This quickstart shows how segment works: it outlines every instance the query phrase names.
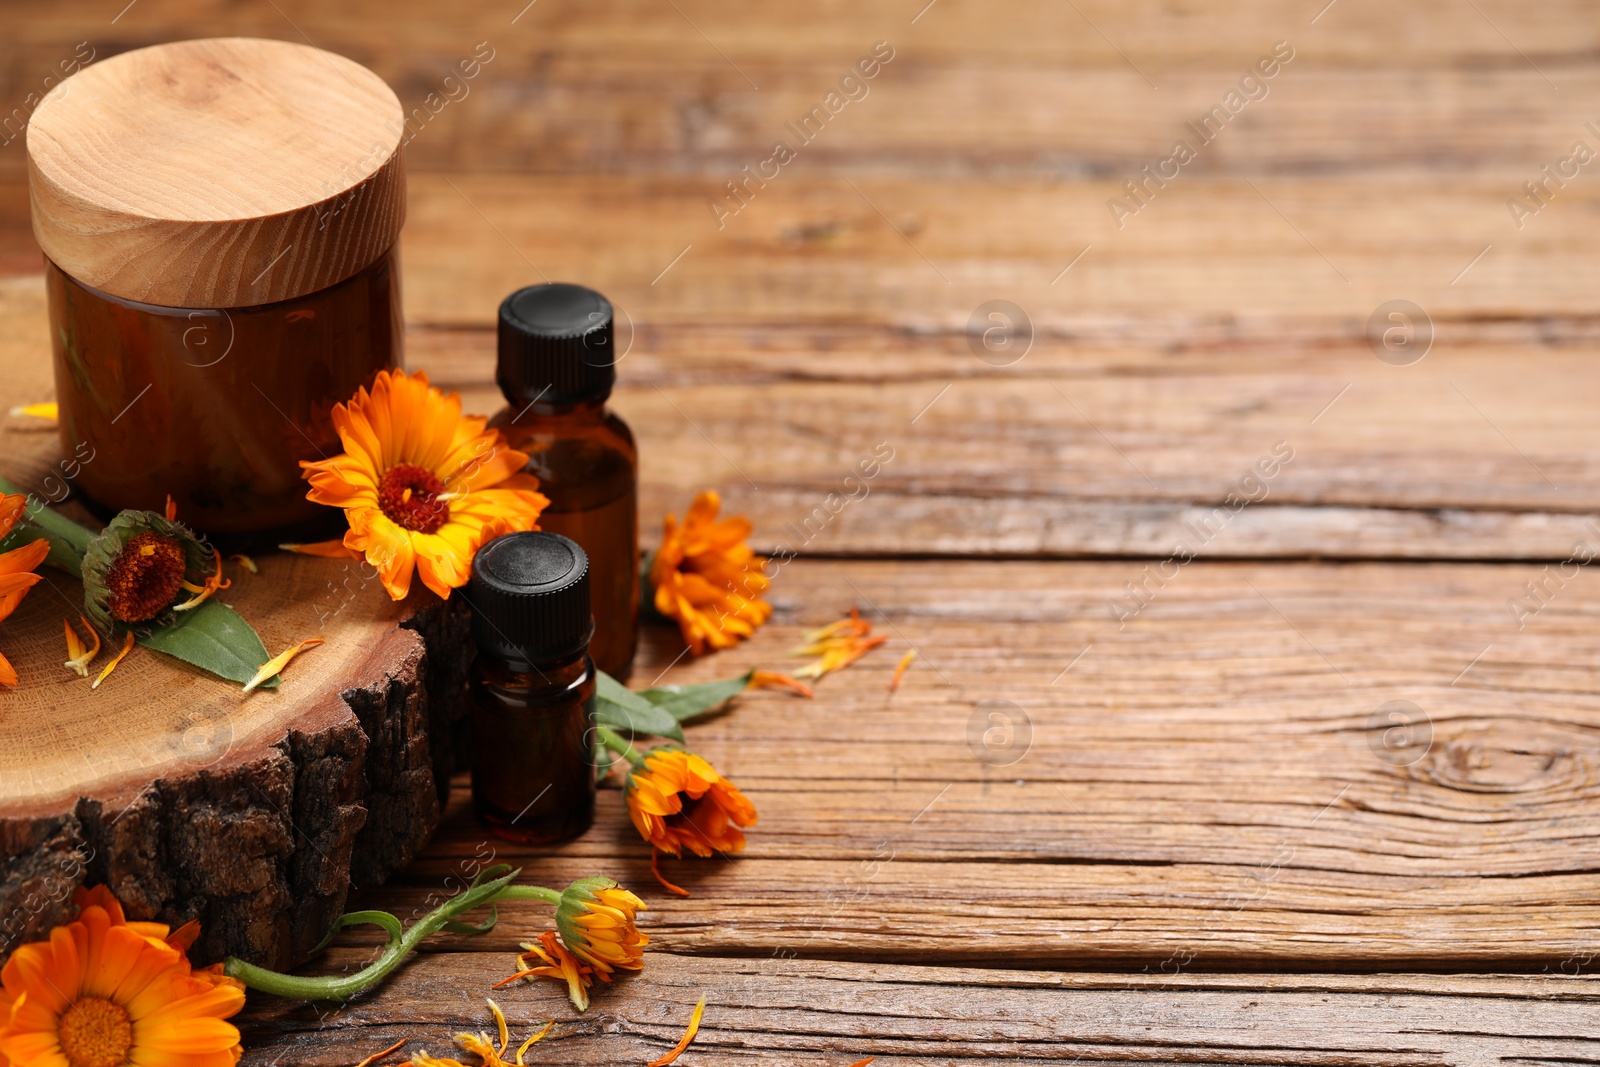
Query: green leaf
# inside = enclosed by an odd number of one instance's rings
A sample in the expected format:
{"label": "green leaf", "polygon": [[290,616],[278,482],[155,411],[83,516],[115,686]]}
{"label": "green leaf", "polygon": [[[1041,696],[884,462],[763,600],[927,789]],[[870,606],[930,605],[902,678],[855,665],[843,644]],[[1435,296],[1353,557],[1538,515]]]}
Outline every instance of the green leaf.
{"label": "green leaf", "polygon": [[681,723],[712,710],[745,689],[751,680],[752,672],[733,678],[687,686],[665,686],[648,689],[637,694]]}
{"label": "green leaf", "polygon": [[[213,598],[179,617],[177,621],[138,639],[140,644],[184,661],[223,678],[243,685],[251,679],[259,668],[271,658],[260,638],[248,622],[230,608]],[[260,687],[271,688],[279,684],[280,678],[275,676]]]}
{"label": "green leaf", "polygon": [[671,714],[630,690],[604,672],[597,670],[596,711],[595,718],[598,723],[634,735],[653,735],[683,741],[683,734],[678,722]]}

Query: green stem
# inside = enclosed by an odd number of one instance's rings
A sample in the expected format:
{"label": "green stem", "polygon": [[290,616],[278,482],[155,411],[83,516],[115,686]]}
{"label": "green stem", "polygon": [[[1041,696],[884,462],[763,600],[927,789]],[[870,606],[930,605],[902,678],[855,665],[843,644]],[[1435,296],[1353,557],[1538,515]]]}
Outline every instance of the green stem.
{"label": "green stem", "polygon": [[493,926],[493,918],[474,928],[455,921],[457,916],[471,909],[505,899],[535,899],[554,904],[560,902],[559,892],[535,886],[512,886],[511,882],[520,872],[502,864],[483,871],[470,887],[424,916],[402,933],[399,921],[385,912],[355,912],[342,916],[334,929],[366,923],[382,926],[391,937],[378,960],[353,975],[309,977],[290,975],[261,968],[231,956],[225,962],[225,973],[243,982],[249,988],[300,1000],[347,1000],[386,978],[426,937],[441,930],[484,933]]}
{"label": "green stem", "polygon": [[596,735],[607,749],[625,758],[631,763],[637,763],[643,756],[627,741],[609,727],[596,726]]}
{"label": "green stem", "polygon": [[34,494],[25,494],[23,490],[7,480],[0,478],[0,493],[28,495],[29,503],[22,522],[0,543],[0,550],[9,550],[29,542],[42,535],[50,542],[49,562],[76,577],[81,573],[81,564],[90,542],[96,536],[93,532],[47,508]]}
{"label": "green stem", "polygon": [[557,891],[536,886],[509,886],[496,897],[496,901],[503,900],[537,900],[554,905],[559,905],[562,899],[562,894]]}

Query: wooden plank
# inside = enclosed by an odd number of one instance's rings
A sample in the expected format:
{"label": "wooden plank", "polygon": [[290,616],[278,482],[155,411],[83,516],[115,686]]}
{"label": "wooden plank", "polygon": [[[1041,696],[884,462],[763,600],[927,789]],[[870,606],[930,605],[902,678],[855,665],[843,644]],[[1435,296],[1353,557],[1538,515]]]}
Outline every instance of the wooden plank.
{"label": "wooden plank", "polygon": [[[672,1047],[698,996],[708,1000],[702,1026],[683,1062],[701,1064],[798,1063],[841,1067],[872,1055],[879,1064],[1123,1062],[1316,1065],[1320,1067],[1408,1067],[1539,1062],[1591,1062],[1600,1015],[1600,987],[1593,978],[1550,975],[1517,978],[1401,975],[1344,976],[1067,973],[827,962],[782,956],[748,960],[684,957],[653,943],[644,972],[596,995],[589,1014],[577,1017],[554,982],[494,993],[519,1041],[554,1017],[557,1025],[530,1053],[539,1064],[645,1063]],[[510,955],[473,953],[463,938],[451,938],[397,975],[378,996],[344,1007],[315,1009],[267,999],[254,1001],[242,1019],[247,1050],[242,1066],[344,1067],[405,1037],[411,1042],[387,1063],[421,1048],[442,1056],[456,1032],[494,1029],[483,1000],[491,983],[509,972]],[[353,967],[366,962],[367,951],[330,952],[329,964]]]}
{"label": "wooden plank", "polygon": [[[419,169],[710,173],[720,181],[768,156],[785,125],[810,111],[880,39],[892,43],[896,59],[804,152],[806,168],[886,174],[1032,174],[1054,178],[1125,173],[1166,154],[1185,123],[1210,110],[1279,39],[1290,42],[1297,56],[1196,164],[1201,170],[1286,173],[1405,167],[1452,173],[1493,164],[1535,171],[1583,134],[1581,102],[1598,87],[1592,57],[1600,33],[1592,9],[1573,0],[1526,11],[1499,0],[1476,12],[1445,0],[1395,7],[1372,0],[1346,0],[1312,24],[1316,5],[1286,0],[1196,6],[1165,18],[1146,18],[1110,0],[1069,6],[1034,0],[1004,9],[947,0],[913,21],[918,5],[829,3],[796,11],[755,10],[723,0],[644,8],[617,0],[570,10],[485,0],[439,9],[419,0],[395,4],[383,20],[303,2],[239,9],[202,1],[146,3],[111,24],[98,8],[79,0],[16,25],[0,52],[0,98],[7,112],[22,107],[84,40],[98,57],[174,37],[244,34],[310,41],[371,65],[414,111],[431,93],[456,98],[417,125],[410,159]],[[471,82],[444,81],[482,40],[494,57]],[[23,174],[20,144],[0,149],[0,177]]]}
{"label": "wooden plank", "polygon": [[915,334],[963,331],[977,306],[1000,297],[1020,305],[1042,336],[1169,346],[1168,359],[1202,344],[1270,343],[1290,339],[1366,338],[1367,321],[1378,305],[1400,296],[1417,302],[1434,321],[1438,345],[1468,341],[1506,319],[1550,317],[1558,339],[1571,318],[1593,320],[1600,300],[1583,279],[1592,256],[1575,221],[1600,208],[1600,186],[1574,184],[1518,232],[1504,204],[1523,178],[1515,172],[1440,185],[1426,176],[1361,181],[1322,179],[1176,182],[1118,230],[1105,205],[1121,188],[1116,181],[1016,182],[807,178],[799,174],[773,182],[720,230],[706,203],[718,186],[703,179],[417,176],[404,239],[409,317],[436,325],[480,324],[496,295],[544,277],[583,278],[611,293],[636,321],[684,323],[814,322],[892,325]]}
{"label": "wooden plank", "polygon": [[[1531,569],[1481,565],[1191,564],[1120,630],[1105,605],[1140,568],[1132,563],[794,563],[774,583],[775,620],[752,642],[703,661],[674,663],[682,648],[674,630],[648,626],[638,679],[690,682],[785,665],[801,631],[858,604],[892,641],[844,673],[821,680],[815,702],[763,691],[690,731],[690,744],[741,785],[762,816],[737,859],[668,863],[669,874],[695,894],[681,901],[655,890],[646,855],[613,790],[603,793],[595,830],[555,852],[492,841],[470,819],[462,781],[436,841],[399,881],[363,896],[364,904],[411,915],[447,879],[503,859],[548,886],[600,869],[647,894],[653,928],[672,952],[761,958],[786,949],[826,958],[957,964],[1152,968],[1177,953],[1201,970],[1541,969],[1591,949],[1600,919],[1590,873],[1600,865],[1600,796],[1591,764],[1600,709],[1593,673],[1600,596],[1578,577],[1518,630],[1505,607]],[[481,947],[509,951],[533,913],[514,910]],[[912,646],[922,654],[897,694],[885,692],[893,664]],[[1414,722],[1396,724],[1393,701],[1409,701]]]}
{"label": "wooden plank", "polygon": [[[990,368],[948,332],[921,340],[882,329],[862,338],[831,328],[795,329],[757,324],[738,328],[650,327],[624,361],[616,403],[643,442],[643,512],[649,541],[662,514],[681,511],[697,490],[714,485],[755,521],[759,545],[811,555],[1168,556],[1180,542],[1207,557],[1268,557],[1568,559],[1578,543],[1600,544],[1592,513],[1600,509],[1600,460],[1591,422],[1600,391],[1577,348],[1486,344],[1440,351],[1413,367],[1395,369],[1351,344],[1278,353],[1269,347],[1199,349],[1174,362],[1142,346],[1090,347],[1048,338],[1017,367]],[[492,384],[492,332],[414,328],[411,365],[431,369],[441,385],[462,389],[469,409],[488,413],[504,405]],[[34,280],[0,281],[0,352],[29,371],[27,394],[0,398],[8,405],[52,396],[40,286]],[[52,465],[56,440],[26,419],[9,419],[0,434],[34,470]],[[1293,458],[1264,480],[1255,466],[1276,450]],[[893,454],[871,481],[858,478],[860,461]],[[867,381],[873,367],[892,368],[887,380]],[[1234,512],[1228,496],[1255,502]],[[1552,395],[1545,382],[1568,383]]]}
{"label": "wooden plank", "polygon": [[[413,175],[403,249],[408,319],[435,328],[483,328],[504,292],[549,277],[579,278],[611,294],[646,338],[657,325],[713,331],[760,351],[750,325],[800,327],[853,361],[864,348],[924,365],[931,346],[968,353],[965,331],[978,305],[1000,298],[1017,304],[1031,321],[1038,346],[1055,339],[1074,353],[1126,365],[1133,351],[1144,364],[1165,367],[1198,350],[1220,356],[1246,350],[1326,363],[1328,342],[1369,345],[1368,319],[1381,303],[1400,297],[1416,301],[1432,321],[1436,348],[1512,343],[1590,345],[1600,333],[1600,300],[1584,280],[1591,256],[1578,220],[1600,210],[1600,187],[1574,184],[1518,232],[1504,204],[1524,176],[1512,171],[1440,184],[1422,176],[1351,181],[1310,178],[1255,182],[1201,180],[1174,185],[1118,230],[1105,204],[1121,187],[1114,181],[851,180],[796,174],[774,182],[720,230],[707,202],[719,186],[703,178]],[[26,189],[14,181],[0,185],[0,232],[17,261],[36,268],[35,254],[15,246],[27,235]],[[900,372],[873,361],[842,372],[840,354],[816,353],[823,369],[859,378]]]}

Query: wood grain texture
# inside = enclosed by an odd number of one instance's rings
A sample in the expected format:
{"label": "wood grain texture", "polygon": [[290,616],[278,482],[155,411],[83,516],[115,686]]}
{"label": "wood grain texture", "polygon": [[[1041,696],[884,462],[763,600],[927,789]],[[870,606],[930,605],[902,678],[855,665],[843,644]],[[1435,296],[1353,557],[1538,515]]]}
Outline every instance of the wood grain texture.
{"label": "wood grain texture", "polygon": [[[66,0],[0,40],[0,205],[0,235],[26,230],[20,153],[2,143],[28,121],[27,96],[85,38],[101,58],[171,37],[240,32],[318,44],[365,64],[394,86],[409,120],[410,214],[403,244],[409,361],[489,412],[495,303],[512,289],[548,278],[595,285],[636,328],[615,401],[642,443],[642,533],[707,485],[756,522],[758,543],[803,551],[778,574],[775,621],[739,650],[693,663],[670,628],[649,626],[635,680],[689,681],[784,665],[799,633],[859,603],[891,643],[820,686],[814,703],[763,690],[690,730],[690,743],[746,789],[762,814],[737,860],[667,864],[692,898],[660,893],[614,791],[602,792],[597,829],[561,849],[519,850],[484,837],[458,777],[433,844],[358,905],[415,915],[496,859],[547,885],[602,870],[647,895],[648,966],[576,1018],[555,984],[496,992],[519,1034],[558,1018],[535,1062],[648,1062],[671,1046],[701,992],[709,1011],[683,1063],[1042,1062],[1492,1066],[1594,1060],[1595,678],[1596,601],[1574,548],[1600,545],[1589,353],[1600,336],[1589,225],[1600,210],[1589,167],[1518,224],[1506,205],[1591,131],[1600,22],[1590,4],[1380,0],[847,2],[755,8],[728,0],[514,4],[260,5],[144,0],[120,17]],[[383,989],[339,1011],[254,997],[243,1018],[248,1065],[347,1066],[403,1037],[443,1054],[454,1031],[487,1028],[483,998],[548,912],[517,903],[486,938],[440,937]],[[1197,157],[1119,226],[1108,205],[1281,39],[1296,55]],[[767,185],[727,191],[881,39],[895,56]],[[1184,566],[1163,563],[1279,440],[1295,457]],[[1422,306],[1435,342],[1420,364],[1379,363],[1368,319],[1397,297]],[[1034,327],[1026,358],[998,367],[973,350],[968,323],[988,300],[1016,303]],[[816,516],[880,440],[895,448],[865,498]],[[481,41],[495,54],[446,106],[427,108]],[[315,966],[346,971],[370,958],[378,938],[364,929]],[[34,251],[0,244],[0,270],[35,271]],[[899,651],[922,652],[899,692],[884,691]],[[0,283],[0,301],[26,317],[30,281]],[[28,356],[25,330],[0,330],[0,360]]]}
{"label": "wood grain texture", "polygon": [[[812,958],[983,966],[1156,967],[1175,955],[1197,970],[1550,970],[1592,949],[1597,836],[1594,742],[1600,711],[1591,678],[1599,600],[1586,575],[1565,586],[1519,630],[1505,604],[1538,569],[1484,565],[1191,563],[1120,630],[1105,606],[1140,569],[1138,563],[793,562],[774,583],[775,619],[750,642],[702,661],[672,665],[683,647],[672,628],[647,628],[639,681],[691,682],[786,665],[800,634],[857,604],[891,642],[846,671],[820,681],[815,702],[764,690],[690,731],[689,744],[737,783],[761,813],[746,851],[731,859],[668,863],[667,874],[695,894],[683,901],[660,892],[615,790],[603,791],[594,830],[561,849],[525,849],[492,840],[472,819],[461,780],[436,842],[399,878],[362,901],[409,916],[489,862],[512,862],[543,886],[602,870],[646,895],[652,934],[671,953],[762,958],[787,950]],[[518,904],[476,948],[503,953],[547,913]],[[885,691],[895,662],[911,647],[922,653],[898,693]]]}
{"label": "wood grain texture", "polygon": [[272,303],[311,293],[348,278],[377,259],[392,246],[405,217],[405,182],[401,151],[404,128],[397,98],[375,74],[342,57],[295,43],[229,37],[168,43],[88,63],[46,95],[29,117],[27,151],[34,232],[45,253],[73,278],[117,297],[170,307],[229,308]]}
{"label": "wood grain texture", "polygon": [[[1343,0],[1313,24],[1319,6],[1294,0],[1188,3],[1147,10],[1104,0],[1069,6],[1037,0],[995,6],[969,0],[943,0],[913,23],[921,5],[832,1],[781,11],[753,10],[728,0],[699,0],[655,7],[614,0],[572,10],[475,0],[442,8],[422,0],[393,4],[381,18],[304,1],[241,9],[195,0],[147,1],[114,24],[88,0],[71,0],[30,18],[1,44],[0,129],[7,135],[26,119],[29,99],[83,41],[103,57],[180,35],[249,34],[315,44],[365,64],[395,88],[415,133],[407,150],[420,170],[662,174],[709,173],[719,183],[767,156],[785,125],[815,106],[880,39],[896,48],[896,58],[810,147],[803,166],[851,173],[1123,178],[1167,152],[1187,121],[1209,110],[1279,40],[1289,41],[1297,56],[1196,167],[1254,174],[1417,169],[1447,176],[1486,166],[1536,170],[1579,136],[1596,86],[1592,57],[1600,31],[1591,7],[1574,0],[1527,10],[1506,0],[1472,6],[1435,0],[1398,7],[1375,0]],[[481,41],[496,57],[472,81],[445,81]],[[18,174],[19,159],[0,149],[0,174]]]}
{"label": "wood grain texture", "polygon": [[[1526,1062],[1588,1062],[1600,1008],[1594,978],[1553,975],[1534,977],[1381,975],[1359,976],[1081,973],[832,963],[784,957],[754,960],[688,958],[654,951],[643,974],[599,995],[587,1016],[575,1016],[554,983],[494,993],[519,1040],[554,1018],[555,1028],[533,1051],[541,1064],[644,1063],[670,1049],[698,996],[708,999],[703,1024],[683,1062],[721,1065],[769,1061],[842,1067],[873,1055],[879,1064],[1082,1062],[1290,1064],[1300,1067],[1487,1067]],[[396,1057],[422,1049],[445,1056],[453,1034],[492,1023],[482,998],[511,958],[468,951],[461,938],[451,938],[428,955],[426,964],[401,973],[381,996],[340,1009],[272,1005],[249,1018],[244,1066],[344,1067],[403,1038],[411,1039]],[[348,967],[365,962],[368,952],[331,953],[329,964]]]}

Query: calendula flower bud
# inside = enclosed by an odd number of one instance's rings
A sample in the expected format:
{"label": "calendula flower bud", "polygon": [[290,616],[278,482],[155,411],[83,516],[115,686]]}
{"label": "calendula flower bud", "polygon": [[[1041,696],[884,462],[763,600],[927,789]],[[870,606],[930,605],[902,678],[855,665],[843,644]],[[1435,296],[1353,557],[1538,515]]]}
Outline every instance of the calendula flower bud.
{"label": "calendula flower bud", "polygon": [[564,891],[556,911],[556,923],[562,939],[571,952],[592,966],[601,980],[609,980],[614,968],[637,970],[643,967],[643,948],[650,940],[635,927],[636,912],[647,908],[640,899],[610,878],[595,876],[576,880]]}

